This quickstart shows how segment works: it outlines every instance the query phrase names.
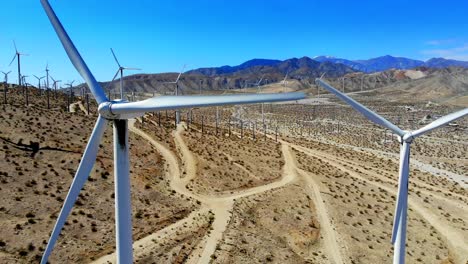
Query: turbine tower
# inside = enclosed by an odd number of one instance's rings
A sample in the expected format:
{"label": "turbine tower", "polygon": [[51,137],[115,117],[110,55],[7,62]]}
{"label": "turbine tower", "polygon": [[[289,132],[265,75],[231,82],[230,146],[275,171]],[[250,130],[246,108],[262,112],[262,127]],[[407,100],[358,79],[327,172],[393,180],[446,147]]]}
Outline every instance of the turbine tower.
{"label": "turbine tower", "polygon": [[391,241],[394,246],[394,255],[393,264],[405,264],[405,250],[406,238],[407,218],[408,194],[410,155],[410,144],[418,137],[462,117],[468,115],[468,108],[456,112],[442,117],[419,129],[412,131],[404,131],[389,121],[380,116],[333,87],[321,79],[316,79],[316,83],[335,95],[340,99],[355,109],[371,121],[392,131],[399,136],[400,148],[400,162],[397,199],[394,217],[394,222]]}
{"label": "turbine tower", "polygon": [[111,51],[114,58],[119,68],[118,69],[111,82],[112,83],[118,75],[120,72],[120,93],[121,99],[124,99],[124,95],[123,88],[124,90],[123,83],[123,74],[124,70],[142,70],[138,68],[123,67],[119,62],[112,48],[111,47]]}
{"label": "turbine tower", "polygon": [[12,63],[13,63],[15,59],[17,59],[18,75],[18,84],[20,87],[22,83],[21,70],[21,56],[28,56],[28,54],[25,54],[18,51],[15,41],[13,41],[14,46],[15,48],[15,52],[14,56],[9,65],[10,67]]}
{"label": "turbine tower", "polygon": [[46,73],[46,89],[49,89],[49,71],[50,71],[48,67],[48,63],[47,62],[45,71]]}
{"label": "turbine tower", "polygon": [[195,96],[166,96],[156,97],[136,102],[128,102],[122,99],[113,101],[109,100],[101,86],[96,80],[79,53],[47,0],[41,0],[44,9],[62,44],[72,63],[88,85],[97,102],[99,115],[81,160],[73,181],[55,225],[41,261],[42,264],[47,263],[50,254],[64,224],[73,206],[95,163],[101,139],[109,121],[113,122],[114,142],[115,205],[116,249],[117,263],[133,263],[132,244],[132,219],[129,168],[128,119],[142,116],[147,112],[184,108],[210,106],[270,102],[297,100],[305,97],[304,93],[262,94],[241,95]]}

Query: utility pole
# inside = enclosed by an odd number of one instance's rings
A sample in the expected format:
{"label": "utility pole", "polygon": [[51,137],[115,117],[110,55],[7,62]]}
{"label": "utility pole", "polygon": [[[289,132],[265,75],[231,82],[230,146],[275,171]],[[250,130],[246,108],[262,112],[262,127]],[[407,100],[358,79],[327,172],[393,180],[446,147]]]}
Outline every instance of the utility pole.
{"label": "utility pole", "polygon": [[161,114],[158,110],[158,126],[161,127]]}
{"label": "utility pole", "polygon": [[244,121],[240,120],[241,130],[241,139],[243,139],[243,122]]}
{"label": "utility pole", "polygon": [[363,90],[363,80],[365,76],[366,75],[362,75],[361,80],[360,89],[362,93]]}
{"label": "utility pole", "polygon": [[90,113],[89,97],[89,95],[87,92],[85,98],[86,96],[87,111],[88,116]]}
{"label": "utility pole", "polygon": [[28,83],[24,82],[24,84],[26,91],[25,89],[26,102],[26,106],[29,106],[29,94],[28,87]]}
{"label": "utility pole", "polygon": [[277,138],[278,136],[278,127],[276,124],[275,133],[275,142],[278,142]]}
{"label": "utility pole", "polygon": [[201,121],[202,125],[202,136],[204,133],[204,115],[202,115],[201,117],[202,121],[201,119],[202,123]]}
{"label": "utility pole", "polygon": [[48,85],[46,88],[47,105],[47,109],[50,109],[50,93]]}
{"label": "utility pole", "polygon": [[342,92],[345,93],[345,77],[343,77],[342,80]]}

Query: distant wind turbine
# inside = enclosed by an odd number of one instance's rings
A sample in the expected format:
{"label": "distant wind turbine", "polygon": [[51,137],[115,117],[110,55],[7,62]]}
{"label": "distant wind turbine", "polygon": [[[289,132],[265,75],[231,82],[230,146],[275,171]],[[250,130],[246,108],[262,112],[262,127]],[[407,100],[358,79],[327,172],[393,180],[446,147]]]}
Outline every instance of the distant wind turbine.
{"label": "distant wind turbine", "polygon": [[[171,84],[175,84],[175,96],[178,96],[179,94],[179,82],[180,78],[183,73],[184,69],[186,68],[186,64],[184,64],[176,80],[177,81],[171,82],[165,82]],[[176,110],[176,124],[179,124],[180,122],[180,112],[177,108]]]}
{"label": "distant wind turbine", "polygon": [[13,63],[15,59],[17,59],[18,75],[18,84],[20,87],[22,83],[21,70],[21,56],[30,56],[27,54],[25,54],[18,51],[15,41],[13,41],[13,42],[15,49],[15,54],[9,65],[10,67],[12,63]]}
{"label": "distant wind turbine", "polygon": [[110,49],[114,58],[116,62],[119,67],[111,82],[112,83],[120,72],[120,93],[121,99],[124,99],[124,93],[123,88],[124,90],[123,81],[123,74],[124,70],[142,70],[138,68],[125,67],[121,66],[112,48]]}
{"label": "distant wind turbine", "polygon": [[41,92],[41,81],[44,77],[45,79],[45,76],[41,77],[39,77],[35,75],[33,75],[38,81],[38,88]]}
{"label": "distant wind turbine", "polygon": [[8,76],[11,72],[12,71],[4,72],[2,70],[2,72],[4,75],[4,83],[7,84],[8,82]]}
{"label": "distant wind turbine", "polygon": [[115,219],[116,249],[117,263],[133,263],[132,234],[132,217],[129,173],[130,173],[128,136],[128,119],[142,116],[147,112],[185,108],[254,103],[297,100],[306,97],[303,93],[264,94],[230,95],[190,96],[166,96],[156,97],[136,102],[128,102],[122,99],[113,101],[109,100],[101,86],[96,80],[79,53],[47,0],[41,0],[44,9],[50,20],[72,63],[88,85],[97,102],[99,115],[89,141],[87,145],[75,176],[42,258],[41,263],[46,264],[49,256],[71,210],[95,163],[101,139],[109,121],[113,122],[114,130],[114,149]]}
{"label": "distant wind turbine", "polygon": [[62,82],[61,80],[56,80],[51,76],[50,76],[53,82],[54,92],[54,97],[56,100],[57,92],[57,83]]}

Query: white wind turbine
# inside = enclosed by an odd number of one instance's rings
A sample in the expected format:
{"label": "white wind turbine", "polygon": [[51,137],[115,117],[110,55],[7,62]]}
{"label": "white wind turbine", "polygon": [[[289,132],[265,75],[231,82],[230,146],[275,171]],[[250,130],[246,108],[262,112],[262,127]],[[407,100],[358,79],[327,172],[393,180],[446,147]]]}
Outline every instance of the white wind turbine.
{"label": "white wind turbine", "polygon": [[298,100],[306,96],[302,93],[264,94],[204,96],[166,96],[156,97],[136,102],[128,102],[122,99],[111,101],[107,98],[104,91],[89,69],[79,53],[47,0],[41,0],[42,5],[50,20],[70,60],[88,85],[98,104],[98,118],[77,170],[75,176],[60,213],[40,263],[46,263],[64,224],[77,198],[91,171],[96,159],[101,139],[109,121],[113,121],[114,144],[115,205],[116,253],[118,263],[132,263],[133,258],[132,249],[132,220],[129,169],[128,119],[140,116],[147,112],[152,112],[164,110],[195,107],[253,103]]}
{"label": "white wind turbine", "polygon": [[120,93],[121,99],[124,99],[123,84],[123,74],[124,70],[142,70],[138,68],[123,67],[119,62],[112,48],[111,47],[111,51],[114,58],[116,62],[119,67],[111,82],[112,83],[118,75],[120,72]]}
{"label": "white wind turbine", "polygon": [[39,77],[35,75],[33,75],[38,81],[38,88],[40,91],[40,93],[42,93],[41,86],[41,81],[44,77],[45,79],[45,76],[41,77]]}
{"label": "white wind turbine", "polygon": [[405,249],[406,239],[407,217],[408,191],[409,176],[410,144],[418,137],[432,130],[440,127],[462,117],[468,115],[468,108],[456,112],[442,117],[419,129],[412,131],[407,131],[403,130],[379,115],[373,112],[367,108],[333,87],[321,79],[316,79],[316,83],[335,95],[340,99],[355,109],[371,121],[392,131],[399,136],[399,141],[401,145],[400,150],[400,163],[398,189],[392,236],[391,244],[394,244],[394,255],[393,264],[405,264]]}
{"label": "white wind turbine", "polygon": [[21,56],[30,56],[27,54],[25,54],[18,51],[15,41],[13,41],[14,46],[15,50],[15,54],[9,65],[10,67],[12,63],[13,63],[16,58],[17,60],[18,78],[18,84],[20,87],[22,83],[21,68]]}
{"label": "white wind turbine", "polygon": [[[264,77],[264,75],[262,75],[260,79],[257,83],[255,83],[256,88],[257,86],[257,93],[260,93],[261,89],[260,90],[260,85]],[[261,106],[262,122],[263,127],[265,123],[264,112],[264,103],[262,103]]]}
{"label": "white wind turbine", "polygon": [[10,71],[6,72],[2,71],[2,72],[4,75],[4,83],[7,84],[8,82],[8,75],[12,72]]}
{"label": "white wind turbine", "polygon": [[[171,84],[175,84],[175,96],[178,96],[179,94],[179,82],[180,78],[183,73],[183,72],[186,67],[186,65],[184,64],[176,80],[177,81],[171,82],[165,82]],[[180,112],[177,108],[176,110],[176,124],[179,124],[180,122]]]}

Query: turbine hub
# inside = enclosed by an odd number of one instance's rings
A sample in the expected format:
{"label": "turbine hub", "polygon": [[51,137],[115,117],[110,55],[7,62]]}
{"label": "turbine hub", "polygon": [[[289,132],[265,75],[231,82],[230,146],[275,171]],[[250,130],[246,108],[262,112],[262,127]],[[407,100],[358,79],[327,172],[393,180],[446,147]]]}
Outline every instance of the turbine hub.
{"label": "turbine hub", "polygon": [[401,136],[402,143],[403,141],[409,144],[412,143],[413,139],[414,141],[414,138],[411,132],[408,132],[404,134],[402,138]]}
{"label": "turbine hub", "polygon": [[113,120],[126,119],[124,120],[140,117],[144,115],[144,113],[140,113],[122,114],[114,114],[112,111],[112,105],[115,104],[123,104],[128,103],[128,101],[121,99],[116,99],[118,100],[111,101],[107,101],[100,104],[98,108],[98,111],[101,116],[109,120]]}

